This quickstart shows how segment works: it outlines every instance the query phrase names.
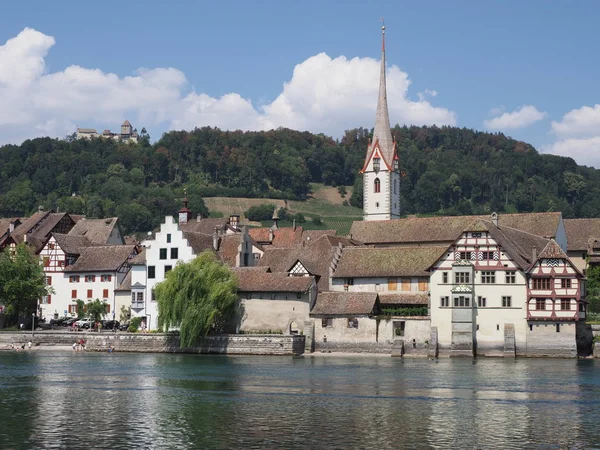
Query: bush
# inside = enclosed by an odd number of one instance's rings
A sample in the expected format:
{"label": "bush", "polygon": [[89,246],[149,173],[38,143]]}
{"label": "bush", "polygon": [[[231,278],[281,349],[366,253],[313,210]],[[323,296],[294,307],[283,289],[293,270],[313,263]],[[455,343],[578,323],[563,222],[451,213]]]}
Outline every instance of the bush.
{"label": "bush", "polygon": [[142,320],[142,318],[140,317],[136,317],[131,319],[127,332],[137,332],[141,324]]}
{"label": "bush", "polygon": [[593,296],[589,296],[587,299],[589,303],[588,306],[588,311],[591,313],[600,313],[600,297]]}
{"label": "bush", "polygon": [[343,185],[341,185],[338,187],[338,191],[341,197],[344,198],[346,196],[347,192],[346,187]]}
{"label": "bush", "polygon": [[312,221],[314,225],[322,225],[323,223],[323,222],[320,216],[317,216],[313,217]]}
{"label": "bush", "polygon": [[306,221],[305,217],[304,215],[300,213],[297,213],[292,216],[291,217],[292,220],[296,220],[296,222],[301,223],[305,223]]}
{"label": "bush", "polygon": [[428,310],[427,306],[421,306],[419,307],[386,307],[382,308],[382,315],[399,316],[428,316]]}
{"label": "bush", "polygon": [[262,204],[260,205],[252,206],[244,213],[245,217],[252,221],[263,221],[272,219],[274,210],[275,210],[275,205],[271,204]]}

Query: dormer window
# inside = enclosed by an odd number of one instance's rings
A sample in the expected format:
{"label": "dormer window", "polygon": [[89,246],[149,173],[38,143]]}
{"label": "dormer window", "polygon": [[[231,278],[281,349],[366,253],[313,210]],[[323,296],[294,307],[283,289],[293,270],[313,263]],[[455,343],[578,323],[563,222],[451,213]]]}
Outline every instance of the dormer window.
{"label": "dormer window", "polygon": [[395,159],[393,162],[393,171],[398,172],[399,170],[399,163],[398,159]]}
{"label": "dormer window", "polygon": [[373,169],[377,174],[380,170],[380,158],[376,157],[374,158],[373,159]]}

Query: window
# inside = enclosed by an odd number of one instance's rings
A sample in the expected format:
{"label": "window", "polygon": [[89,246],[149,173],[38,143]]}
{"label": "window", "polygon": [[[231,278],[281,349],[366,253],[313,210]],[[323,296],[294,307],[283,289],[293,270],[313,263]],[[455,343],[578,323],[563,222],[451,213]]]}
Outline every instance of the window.
{"label": "window", "polygon": [[380,193],[381,189],[381,184],[379,178],[376,178],[374,181],[374,193]]}
{"label": "window", "polygon": [[556,332],[559,333],[560,331],[560,324],[556,324]]}
{"label": "window", "polygon": [[74,299],[78,298],[77,297],[77,290],[72,290],[71,294],[71,298]]}
{"label": "window", "polygon": [[101,276],[101,282],[110,282],[112,279],[112,275],[108,274],[104,274],[102,275]]}
{"label": "window", "polygon": [[449,307],[449,297],[447,296],[442,296],[440,299],[440,306],[443,307]]}
{"label": "window", "polygon": [[515,284],[516,282],[516,272],[514,271],[509,271],[505,272],[505,280],[506,284]]}
{"label": "window", "polygon": [[137,302],[143,302],[143,292],[137,292],[136,295]]}
{"label": "window", "polygon": [[90,299],[93,297],[93,293],[92,289],[88,289],[87,292],[87,298]]}
{"label": "window", "polygon": [[512,306],[512,300],[510,296],[502,296],[502,307],[507,307],[507,308]]}
{"label": "window", "polygon": [[471,235],[472,238],[480,238],[482,237],[482,233],[480,232],[472,232]]}
{"label": "window", "polygon": [[150,279],[154,279],[155,277],[155,266],[148,266],[148,278]]}
{"label": "window", "polygon": [[571,310],[571,299],[561,299],[561,310]]}
{"label": "window", "polygon": [[172,266],[170,265],[166,265],[164,268],[164,275],[166,276],[168,272],[172,270]]}
{"label": "window", "polygon": [[456,296],[458,297],[454,297],[454,306],[457,307],[470,307],[470,297],[464,296]]}
{"label": "window", "polygon": [[494,284],[495,282],[495,272],[491,271],[482,271],[481,274],[481,282],[484,284]]}
{"label": "window", "polygon": [[411,289],[411,279],[409,278],[402,278],[401,281],[401,287],[402,291],[410,291]]}
{"label": "window", "polygon": [[42,296],[41,301],[42,304],[51,304],[51,295],[45,295],[47,296]]}
{"label": "window", "polygon": [[585,304],[582,302],[581,302],[577,305],[579,305],[579,309],[578,307],[579,312],[585,312]]}
{"label": "window", "polygon": [[167,249],[165,248],[161,248],[159,251],[159,259],[162,260],[166,260],[167,258]]}
{"label": "window", "polygon": [[44,256],[43,259],[43,266],[45,267],[49,267],[50,263],[50,258],[46,256]]}
{"label": "window", "polygon": [[459,259],[462,260],[471,260],[472,254],[472,252],[468,251],[469,252],[463,251],[461,252],[459,252]]}
{"label": "window", "polygon": [[95,282],[95,275],[86,275],[85,278],[85,282]]}
{"label": "window", "polygon": [[534,278],[533,281],[533,289],[540,290],[550,290],[551,280],[550,278]]}
{"label": "window", "polygon": [[349,285],[349,286],[355,284],[353,283],[354,279],[352,278],[347,278],[345,279],[344,280],[344,284]]}
{"label": "window", "polygon": [[76,283],[80,281],[80,277],[77,275],[73,276],[69,276],[69,282],[72,283]]}
{"label": "window", "polygon": [[482,260],[493,260],[494,258],[493,256],[494,252],[490,251],[483,251],[482,254]]}
{"label": "window", "polygon": [[420,278],[418,281],[418,290],[422,292],[427,291],[428,289],[428,279],[424,278]]}
{"label": "window", "polygon": [[171,235],[170,233],[166,235],[166,241],[167,243],[171,243]]}
{"label": "window", "polygon": [[109,297],[109,290],[107,289],[103,289],[103,298],[106,299]]}
{"label": "window", "polygon": [[46,275],[45,280],[46,285],[52,285],[52,278],[51,276],[47,276]]}
{"label": "window", "polygon": [[151,300],[154,301],[155,301],[155,291],[153,288],[151,291]]}
{"label": "window", "polygon": [[333,325],[333,319],[331,318],[323,318],[322,321],[322,328],[326,328],[334,326]]}
{"label": "window", "polygon": [[170,251],[170,259],[178,259],[178,248],[171,248]]}
{"label": "window", "polygon": [[297,294],[297,299],[301,299],[302,298],[302,294],[303,293],[299,292]]}
{"label": "window", "polygon": [[135,293],[132,292],[131,297],[132,302],[135,302],[136,301],[136,297]]}
{"label": "window", "polygon": [[348,318],[348,328],[352,328],[357,329],[358,327],[358,319],[354,318]]}
{"label": "window", "polygon": [[546,308],[546,299],[536,299],[536,310],[545,310]]}
{"label": "window", "polygon": [[565,289],[566,288],[571,288],[571,279],[567,279],[563,278],[562,280],[561,278],[561,288]]}
{"label": "window", "polygon": [[533,331],[533,324],[529,324],[529,330],[532,331]]}
{"label": "window", "polygon": [[478,297],[478,307],[486,307],[487,299],[485,297],[479,296]]}
{"label": "window", "polygon": [[388,278],[388,291],[396,291],[398,282],[397,278]]}
{"label": "window", "polygon": [[110,313],[110,306],[109,304],[105,304],[105,308],[106,314]]}
{"label": "window", "polygon": [[447,284],[448,282],[448,272],[443,272],[442,275],[442,283]]}
{"label": "window", "polygon": [[455,275],[455,284],[469,284],[470,282],[470,272],[456,272]]}

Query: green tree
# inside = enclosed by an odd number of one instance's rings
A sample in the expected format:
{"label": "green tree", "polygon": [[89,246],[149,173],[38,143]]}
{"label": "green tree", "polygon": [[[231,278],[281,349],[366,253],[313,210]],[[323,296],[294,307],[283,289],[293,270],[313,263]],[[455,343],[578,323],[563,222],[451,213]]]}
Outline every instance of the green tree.
{"label": "green tree", "polygon": [[274,211],[276,206],[273,204],[263,204],[259,205],[256,205],[249,208],[244,214],[249,220],[254,221],[259,221],[270,220],[273,216]]}
{"label": "green tree", "polygon": [[206,251],[188,263],[180,263],[169,273],[164,281],[156,285],[155,290],[156,299],[158,304],[158,327],[166,331],[173,327],[179,327],[180,333],[180,344],[182,348],[192,346],[198,343],[199,339],[206,335],[213,329],[220,329],[227,320],[233,316],[237,299],[237,281],[231,269],[219,261],[212,252]]}
{"label": "green tree", "polygon": [[37,300],[49,293],[45,280],[43,269],[39,262],[39,259],[26,244],[18,244],[13,253],[9,248],[0,253],[0,303],[7,305],[7,312],[13,315],[26,314],[35,309]]}
{"label": "green tree", "polygon": [[103,302],[97,299],[91,302],[86,305],[86,309],[89,316],[94,322],[100,321],[105,315],[107,310],[107,303]]}
{"label": "green tree", "polygon": [[120,309],[120,314],[119,319],[121,322],[125,322],[131,318],[131,307],[124,305],[122,305]]}
{"label": "green tree", "polygon": [[86,310],[85,302],[83,300],[79,299],[77,299],[76,302],[76,307],[77,317],[80,318],[84,317]]}

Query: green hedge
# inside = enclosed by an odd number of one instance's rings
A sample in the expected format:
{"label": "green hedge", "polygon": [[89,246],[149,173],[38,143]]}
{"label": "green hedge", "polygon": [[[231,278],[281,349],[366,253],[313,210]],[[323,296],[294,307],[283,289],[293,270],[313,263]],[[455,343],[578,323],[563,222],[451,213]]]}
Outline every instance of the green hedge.
{"label": "green hedge", "polygon": [[420,306],[418,307],[384,307],[380,310],[382,315],[398,316],[428,316],[428,307],[424,306]]}

